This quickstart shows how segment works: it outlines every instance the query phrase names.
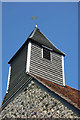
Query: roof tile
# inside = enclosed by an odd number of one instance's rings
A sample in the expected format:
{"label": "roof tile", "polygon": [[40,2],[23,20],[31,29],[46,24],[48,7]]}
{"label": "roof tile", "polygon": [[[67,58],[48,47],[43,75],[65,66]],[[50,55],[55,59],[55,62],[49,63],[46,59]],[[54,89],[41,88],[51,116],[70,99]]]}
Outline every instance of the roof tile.
{"label": "roof tile", "polygon": [[80,91],[73,88],[69,86],[65,85],[64,87],[59,85],[47,80],[35,75],[31,73],[28,74],[30,75],[36,79],[41,83],[51,90],[52,91],[54,92],[64,99],[68,102],[70,103],[80,110]]}

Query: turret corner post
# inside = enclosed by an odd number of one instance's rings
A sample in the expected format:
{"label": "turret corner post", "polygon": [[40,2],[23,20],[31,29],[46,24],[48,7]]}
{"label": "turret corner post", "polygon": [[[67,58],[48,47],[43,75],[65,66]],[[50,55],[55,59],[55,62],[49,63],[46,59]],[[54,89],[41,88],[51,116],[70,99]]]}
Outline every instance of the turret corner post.
{"label": "turret corner post", "polygon": [[62,54],[62,67],[63,79],[63,86],[65,86],[65,77],[64,66],[64,56]]}
{"label": "turret corner post", "polygon": [[29,40],[27,52],[27,57],[26,70],[27,75],[29,72],[30,66],[30,62],[31,50],[31,42]]}
{"label": "turret corner post", "polygon": [[8,77],[7,88],[6,93],[8,93],[9,86],[11,73],[11,66],[10,64],[9,71]]}

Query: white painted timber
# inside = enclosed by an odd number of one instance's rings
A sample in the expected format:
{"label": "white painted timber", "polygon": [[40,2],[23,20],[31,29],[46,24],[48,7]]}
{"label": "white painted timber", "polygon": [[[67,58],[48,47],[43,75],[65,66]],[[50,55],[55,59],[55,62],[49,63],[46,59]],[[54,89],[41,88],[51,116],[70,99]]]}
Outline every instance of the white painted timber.
{"label": "white painted timber", "polygon": [[35,27],[38,28],[37,24],[36,23]]}
{"label": "white painted timber", "polygon": [[50,48],[46,46],[43,45],[41,46],[47,49],[52,51],[53,49]]}
{"label": "white painted timber", "polygon": [[62,56],[62,65],[63,77],[63,86],[65,86],[65,78],[64,67],[64,56]]}
{"label": "white painted timber", "polygon": [[26,68],[26,72],[29,73],[30,63],[31,50],[31,42],[28,43],[28,44],[27,57],[27,61]]}
{"label": "white painted timber", "polygon": [[42,59],[43,57],[43,47],[42,49]]}
{"label": "white painted timber", "polygon": [[9,86],[11,73],[11,65],[9,68],[8,80],[7,85],[7,89],[6,93],[8,93]]}
{"label": "white painted timber", "polygon": [[30,38],[32,38],[34,35],[36,31],[37,27],[36,26],[32,33],[29,37]]}

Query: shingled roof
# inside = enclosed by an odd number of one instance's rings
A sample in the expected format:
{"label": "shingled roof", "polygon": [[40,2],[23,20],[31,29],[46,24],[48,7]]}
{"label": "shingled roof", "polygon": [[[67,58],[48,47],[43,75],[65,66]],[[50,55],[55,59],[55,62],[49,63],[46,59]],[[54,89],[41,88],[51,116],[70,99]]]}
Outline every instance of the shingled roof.
{"label": "shingled roof", "polygon": [[40,44],[50,48],[57,53],[58,53],[65,56],[65,54],[58,49],[57,50],[57,46],[56,48],[55,45],[51,43],[51,41],[46,38],[43,34],[44,33],[40,32],[40,31],[36,26],[32,33],[29,37],[30,38],[36,42],[40,43]]}
{"label": "shingled roof", "polygon": [[65,56],[66,55],[62,52],[56,47],[54,47],[56,46],[49,41],[51,40],[49,40],[44,36],[42,32],[40,32],[40,31],[36,26],[34,29],[24,43],[20,48],[10,60],[8,63],[9,65],[17,55],[28,42],[29,40],[33,42],[37,42],[35,43],[42,45],[40,46],[45,46],[51,49],[53,49],[51,50],[61,55]]}

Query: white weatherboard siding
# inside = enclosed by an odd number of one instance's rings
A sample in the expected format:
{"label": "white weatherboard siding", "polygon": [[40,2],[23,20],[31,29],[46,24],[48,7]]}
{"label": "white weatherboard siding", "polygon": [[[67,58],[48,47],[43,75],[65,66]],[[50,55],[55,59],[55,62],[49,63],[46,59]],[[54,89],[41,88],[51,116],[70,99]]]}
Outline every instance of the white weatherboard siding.
{"label": "white weatherboard siding", "polygon": [[29,73],[30,63],[31,50],[31,42],[28,43],[28,44],[27,57],[27,61],[26,68],[26,72]]}
{"label": "white weatherboard siding", "polygon": [[63,77],[63,84],[65,87],[65,79],[64,68],[64,56],[62,56],[62,65]]}
{"label": "white weatherboard siding", "polygon": [[8,80],[7,85],[7,89],[6,93],[8,93],[9,85],[10,81],[11,69],[11,65],[9,68]]}
{"label": "white weatherboard siding", "polygon": [[30,67],[29,72],[41,77],[47,80],[51,81],[60,85],[64,86],[63,80],[63,76],[62,63],[62,55],[60,55],[54,52],[50,52],[51,58],[51,60],[48,60],[42,57],[43,56],[42,52],[43,54],[42,50],[43,51],[42,47],[41,47],[36,44],[32,43],[31,46],[31,52],[30,63]]}

